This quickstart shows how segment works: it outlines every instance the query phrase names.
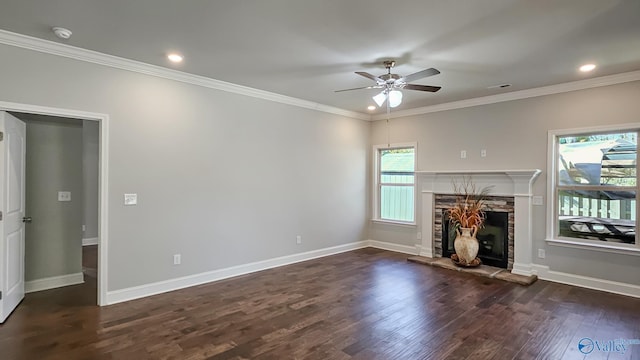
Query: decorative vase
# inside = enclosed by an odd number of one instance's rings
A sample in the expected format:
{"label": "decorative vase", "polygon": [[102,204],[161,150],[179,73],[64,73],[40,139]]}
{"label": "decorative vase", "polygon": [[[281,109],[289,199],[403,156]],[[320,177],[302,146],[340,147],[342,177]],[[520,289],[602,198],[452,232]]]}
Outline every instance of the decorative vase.
{"label": "decorative vase", "polygon": [[475,260],[478,253],[479,247],[478,241],[476,238],[476,236],[478,229],[475,225],[471,228],[460,228],[456,229],[457,236],[454,241],[454,247],[459,260],[461,264],[466,265],[471,265],[473,260]]}

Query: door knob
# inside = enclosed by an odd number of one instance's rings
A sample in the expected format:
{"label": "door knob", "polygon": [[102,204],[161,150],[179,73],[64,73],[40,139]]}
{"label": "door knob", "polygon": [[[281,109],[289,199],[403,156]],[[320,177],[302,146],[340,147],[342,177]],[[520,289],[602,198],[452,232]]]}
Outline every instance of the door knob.
{"label": "door knob", "polygon": [[32,218],[30,217],[23,217],[22,220],[22,222],[26,223],[30,223],[32,222]]}

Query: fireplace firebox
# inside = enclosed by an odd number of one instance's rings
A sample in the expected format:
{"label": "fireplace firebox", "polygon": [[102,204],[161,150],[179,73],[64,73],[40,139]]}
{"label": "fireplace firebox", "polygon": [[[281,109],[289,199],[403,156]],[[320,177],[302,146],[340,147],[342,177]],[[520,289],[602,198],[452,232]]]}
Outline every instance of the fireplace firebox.
{"label": "fireplace firebox", "polygon": [[[508,227],[509,217],[507,212],[485,211],[485,220],[483,228],[478,230],[477,237],[479,244],[478,256],[482,261],[483,264],[508,269],[509,233]],[[446,210],[443,209],[442,218],[442,257],[449,257],[455,253],[454,244],[456,233],[453,229],[453,225],[450,222]]]}

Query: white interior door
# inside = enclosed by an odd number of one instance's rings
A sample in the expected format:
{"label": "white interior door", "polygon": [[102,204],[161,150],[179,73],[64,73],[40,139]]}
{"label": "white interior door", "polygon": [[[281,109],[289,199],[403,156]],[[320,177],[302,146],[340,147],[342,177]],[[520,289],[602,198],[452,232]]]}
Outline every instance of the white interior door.
{"label": "white interior door", "polygon": [[23,220],[25,199],[25,177],[26,127],[24,122],[5,112],[0,112],[0,131],[4,134],[0,144],[0,209],[2,216],[0,222],[0,323],[3,323],[24,297],[24,271],[25,237]]}

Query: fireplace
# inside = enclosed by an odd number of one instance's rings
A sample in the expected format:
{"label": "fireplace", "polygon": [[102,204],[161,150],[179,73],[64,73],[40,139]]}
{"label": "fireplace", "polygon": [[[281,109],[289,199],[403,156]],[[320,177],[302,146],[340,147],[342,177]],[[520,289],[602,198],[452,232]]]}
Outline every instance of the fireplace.
{"label": "fireplace", "polygon": [[416,171],[418,190],[421,194],[419,213],[419,231],[417,235],[421,242],[418,248],[418,254],[430,258],[442,256],[442,209],[436,200],[440,196],[454,196],[455,190],[452,183],[459,182],[465,177],[472,177],[473,182],[480,188],[487,186],[492,186],[492,194],[503,199],[510,210],[506,211],[502,208],[496,209],[495,204],[489,206],[491,211],[508,212],[509,220],[509,244],[508,249],[509,255],[507,269],[516,274],[528,276],[533,274],[533,268],[532,209],[532,185],[542,171],[536,169],[529,170],[479,170],[447,171]]}
{"label": "fireplace", "polygon": [[[479,230],[477,238],[479,242],[479,256],[483,264],[512,270],[514,262],[514,235],[515,213],[515,198],[511,196],[488,195],[485,199],[486,208],[485,213],[487,217],[484,228]],[[456,234],[448,228],[449,223],[446,213],[447,209],[453,207],[459,199],[456,194],[434,194],[434,256],[439,257],[448,257],[455,252],[453,244]]]}
{"label": "fireplace", "polygon": [[[508,221],[509,217],[507,212],[485,211],[485,217],[484,226],[478,230],[477,236],[479,247],[478,256],[482,261],[483,264],[508,269],[509,250]],[[454,245],[454,241],[456,234],[445,210],[443,210],[442,231],[442,257],[449,257],[455,253]]]}

